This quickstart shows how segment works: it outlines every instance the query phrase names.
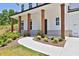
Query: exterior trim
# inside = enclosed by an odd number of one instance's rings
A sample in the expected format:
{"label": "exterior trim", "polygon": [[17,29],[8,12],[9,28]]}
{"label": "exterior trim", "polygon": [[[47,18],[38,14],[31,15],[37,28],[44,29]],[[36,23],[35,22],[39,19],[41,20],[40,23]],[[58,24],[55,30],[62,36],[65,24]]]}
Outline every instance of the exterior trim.
{"label": "exterior trim", "polygon": [[61,4],[61,38],[65,39],[65,19],[64,21],[65,17],[65,4]]}
{"label": "exterior trim", "polygon": [[30,26],[31,14],[29,13],[27,14],[28,22],[28,27],[27,27],[29,34],[30,32]]}
{"label": "exterior trim", "polygon": [[68,13],[79,11],[79,8],[74,8],[76,9],[70,9],[69,8]]}
{"label": "exterior trim", "polygon": [[18,16],[18,23],[19,29],[18,27],[18,32],[21,33],[21,16]]}
{"label": "exterior trim", "polygon": [[44,6],[49,4],[51,3],[44,3],[44,4],[37,6],[34,7],[23,11],[21,12],[16,13],[13,15],[12,16],[25,12],[31,10],[38,8],[42,6]]}
{"label": "exterior trim", "polygon": [[41,29],[44,34],[45,32],[45,10],[43,8],[41,11]]}

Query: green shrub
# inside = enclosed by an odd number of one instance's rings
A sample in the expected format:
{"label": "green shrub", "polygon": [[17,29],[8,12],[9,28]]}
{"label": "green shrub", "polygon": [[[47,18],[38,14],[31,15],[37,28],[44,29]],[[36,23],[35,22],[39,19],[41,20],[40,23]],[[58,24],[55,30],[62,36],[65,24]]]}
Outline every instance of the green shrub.
{"label": "green shrub", "polygon": [[44,41],[47,42],[48,42],[48,38],[46,37],[44,37]]}
{"label": "green shrub", "polygon": [[41,40],[41,36],[39,35],[37,35],[36,38],[37,40]]}
{"label": "green shrub", "polygon": [[0,38],[0,46],[4,43],[3,39]]}
{"label": "green shrub", "polygon": [[43,38],[45,37],[45,35],[42,31],[38,31],[36,35],[36,36],[39,35]]}
{"label": "green shrub", "polygon": [[5,35],[5,36],[14,40],[20,36],[21,35],[17,32],[7,32]]}
{"label": "green shrub", "polygon": [[59,38],[59,42],[63,41],[63,39],[61,38]]}
{"label": "green shrub", "polygon": [[14,32],[8,32],[6,33],[1,36],[0,37],[0,46],[2,46],[2,47],[6,45],[8,44],[6,43],[12,42],[10,41],[14,40],[20,36],[21,35],[17,32],[12,33]]}
{"label": "green shrub", "polygon": [[3,46],[7,40],[7,38],[2,36],[0,36],[0,46]]}
{"label": "green shrub", "polygon": [[6,40],[5,42],[2,43],[1,46],[2,47],[6,46],[7,44]]}
{"label": "green shrub", "polygon": [[54,38],[52,41],[52,43],[58,43],[58,38]]}
{"label": "green shrub", "polygon": [[53,37],[50,39],[53,40],[55,38]]}
{"label": "green shrub", "polygon": [[27,32],[24,32],[24,37],[29,36],[30,36],[30,34],[27,30]]}
{"label": "green shrub", "polygon": [[8,38],[6,42],[9,43],[13,41],[11,38]]}
{"label": "green shrub", "polygon": [[1,39],[4,43],[8,38],[2,35],[1,37],[0,35],[0,41]]}
{"label": "green shrub", "polygon": [[48,37],[49,36],[45,35],[44,40],[46,42],[48,42]]}

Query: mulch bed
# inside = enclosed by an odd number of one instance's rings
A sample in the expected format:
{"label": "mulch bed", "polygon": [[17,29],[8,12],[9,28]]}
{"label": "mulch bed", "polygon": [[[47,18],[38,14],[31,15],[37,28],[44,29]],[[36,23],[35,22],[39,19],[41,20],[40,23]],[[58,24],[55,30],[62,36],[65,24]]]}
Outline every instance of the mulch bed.
{"label": "mulch bed", "polygon": [[66,40],[64,40],[60,42],[56,43],[52,43],[51,39],[48,39],[48,42],[45,42],[43,38],[40,40],[34,39],[35,41],[40,42],[42,43],[51,45],[60,47],[64,47]]}

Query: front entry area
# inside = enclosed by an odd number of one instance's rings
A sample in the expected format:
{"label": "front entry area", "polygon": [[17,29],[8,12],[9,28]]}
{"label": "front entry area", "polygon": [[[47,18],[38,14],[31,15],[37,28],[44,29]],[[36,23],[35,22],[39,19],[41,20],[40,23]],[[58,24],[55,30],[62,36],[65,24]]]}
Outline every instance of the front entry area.
{"label": "front entry area", "polygon": [[47,34],[47,19],[45,19],[45,34]]}

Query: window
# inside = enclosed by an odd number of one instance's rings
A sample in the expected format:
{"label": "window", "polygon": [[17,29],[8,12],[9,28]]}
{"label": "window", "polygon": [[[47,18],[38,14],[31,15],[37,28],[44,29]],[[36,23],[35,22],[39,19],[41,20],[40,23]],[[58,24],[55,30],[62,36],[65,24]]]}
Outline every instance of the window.
{"label": "window", "polygon": [[57,17],[56,20],[56,25],[59,25],[59,17]]}
{"label": "window", "polygon": [[30,30],[32,30],[32,20],[31,18],[30,25]]}
{"label": "window", "polygon": [[24,21],[21,21],[21,30],[24,30]]}
{"label": "window", "polygon": [[68,6],[68,12],[70,12],[79,11],[79,3],[70,3]]}
{"label": "window", "polygon": [[36,3],[36,7],[37,6],[40,4]]}
{"label": "window", "polygon": [[32,3],[29,3],[29,9],[32,8]]}

